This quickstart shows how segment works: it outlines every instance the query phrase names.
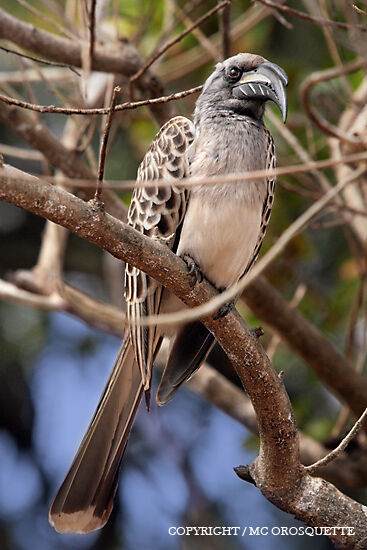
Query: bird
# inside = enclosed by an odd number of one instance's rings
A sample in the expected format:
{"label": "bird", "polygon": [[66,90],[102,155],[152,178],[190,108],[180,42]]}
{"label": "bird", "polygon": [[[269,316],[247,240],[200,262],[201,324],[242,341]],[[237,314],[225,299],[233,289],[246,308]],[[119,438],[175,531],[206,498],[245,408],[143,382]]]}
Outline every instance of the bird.
{"label": "bird", "polygon": [[[206,81],[196,103],[193,122],[182,116],[176,116],[163,125],[152,142],[138,170],[137,181],[128,214],[128,224],[140,232],[166,245],[186,262],[194,285],[204,277],[219,291],[232,286],[244,276],[255,262],[264,238],[274,200],[275,178],[271,176],[251,181],[238,179],[232,184],[201,184],[184,188],[182,179],[192,176],[205,178],[274,168],[276,164],[274,142],[263,121],[266,102],[270,100],[277,105],[285,123],[287,114],[287,75],[281,67],[256,54],[240,53],[217,64],[214,71]],[[137,322],[146,316],[162,313],[171,307],[172,298],[163,286],[133,265],[127,264],[125,270],[125,293],[129,326],[110,376],[93,417],[73,462],[50,507],[49,520],[57,531],[63,533],[86,533],[103,527],[110,515],[118,483],[122,459],[136,412],[143,395],[149,396],[153,365],[164,335],[156,326],[142,326]],[[215,342],[214,335],[199,321],[193,321],[180,327],[171,338],[169,354],[156,395],[157,404],[163,405],[169,401],[179,386],[189,379],[207,357]],[[165,186],[154,185],[154,180],[164,180]],[[224,316],[230,308],[217,313]]]}

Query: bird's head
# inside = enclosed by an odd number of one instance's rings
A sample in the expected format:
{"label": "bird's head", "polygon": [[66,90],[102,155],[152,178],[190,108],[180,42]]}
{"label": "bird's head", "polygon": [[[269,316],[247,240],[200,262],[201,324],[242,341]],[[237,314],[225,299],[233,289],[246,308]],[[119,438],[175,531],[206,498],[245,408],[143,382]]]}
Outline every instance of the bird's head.
{"label": "bird's head", "polygon": [[264,113],[266,101],[270,100],[278,105],[285,123],[287,112],[287,99],[285,90],[288,80],[285,71],[277,65],[260,56],[247,53],[240,53],[216,65],[216,69],[206,81],[201,95],[197,103],[200,111],[207,105],[222,109],[226,109],[241,114],[245,114],[254,118],[260,120]]}

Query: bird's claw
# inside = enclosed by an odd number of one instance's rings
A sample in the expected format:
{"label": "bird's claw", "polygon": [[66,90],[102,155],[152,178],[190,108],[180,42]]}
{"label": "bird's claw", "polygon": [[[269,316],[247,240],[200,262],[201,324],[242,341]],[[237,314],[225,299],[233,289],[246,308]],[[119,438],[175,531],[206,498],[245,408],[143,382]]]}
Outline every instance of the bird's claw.
{"label": "bird's claw", "polygon": [[201,283],[203,280],[203,274],[200,268],[191,256],[187,254],[185,254],[181,256],[181,257],[186,264],[188,268],[189,275],[192,277],[192,281],[189,285],[193,288],[197,283]]}
{"label": "bird's claw", "polygon": [[235,300],[231,300],[231,301],[222,305],[216,314],[213,318],[215,320],[217,320],[223,318],[231,312],[235,304]]}

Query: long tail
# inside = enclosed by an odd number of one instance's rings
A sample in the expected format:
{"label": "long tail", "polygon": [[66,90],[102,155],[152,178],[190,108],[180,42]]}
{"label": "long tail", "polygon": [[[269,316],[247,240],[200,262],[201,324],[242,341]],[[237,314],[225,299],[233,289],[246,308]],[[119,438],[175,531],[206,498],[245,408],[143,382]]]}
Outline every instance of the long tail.
{"label": "long tail", "polygon": [[113,369],[88,429],[71,466],[50,508],[49,521],[59,533],[86,533],[101,528],[107,522],[113,506],[113,500],[117,489],[121,462],[135,415],[143,393],[140,371],[135,361],[134,353],[128,336],[121,347]]}
{"label": "long tail", "polygon": [[156,400],[159,405],[164,405],[171,399],[178,388],[194,374],[204,361],[215,344],[215,338],[200,321],[195,321],[182,326],[179,330],[174,340],[170,351],[168,360],[163,372],[161,380],[157,391]]}

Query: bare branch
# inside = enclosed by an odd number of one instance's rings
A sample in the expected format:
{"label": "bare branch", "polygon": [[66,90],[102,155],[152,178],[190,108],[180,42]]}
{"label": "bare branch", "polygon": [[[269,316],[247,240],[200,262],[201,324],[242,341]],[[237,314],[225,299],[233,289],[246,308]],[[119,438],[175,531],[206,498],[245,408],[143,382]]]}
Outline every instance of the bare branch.
{"label": "bare branch", "polygon": [[38,161],[42,161],[44,157],[39,151],[24,148],[1,143],[0,144],[0,154],[11,157],[17,158],[21,158],[27,160]]}
{"label": "bare branch", "polygon": [[231,48],[231,5],[229,4],[223,8],[219,15],[220,29],[222,40],[222,59],[226,59],[230,56]]}
{"label": "bare branch", "polygon": [[315,463],[309,466],[304,467],[309,474],[314,474],[321,468],[325,466],[338,457],[345,449],[350,442],[358,432],[361,428],[367,416],[367,407],[346,436],[340,443],[336,448],[327,455]]}
{"label": "bare branch", "polygon": [[[44,126],[39,121],[35,121],[31,113],[4,105],[0,110],[0,121],[8,126],[30,145],[41,152],[48,161],[55,167],[60,169],[62,173],[71,178],[79,177],[95,181],[95,175],[86,165],[77,153],[65,146]],[[126,208],[116,195],[110,191],[106,190],[104,194],[105,206],[110,213],[120,219],[124,219],[126,212]],[[88,198],[92,198],[94,193],[94,188],[90,188],[82,192],[82,196]]]}
{"label": "bare branch", "polygon": [[[0,8],[0,38],[6,39],[22,47],[56,62],[61,62],[76,67],[82,67],[82,49],[79,42],[66,39],[39,29],[30,24],[25,23]],[[129,78],[135,74],[145,64],[134,46],[125,41],[119,43],[119,50],[111,52],[99,46],[95,47],[92,70],[121,74]],[[139,82],[139,90],[143,97],[147,95],[155,97],[163,94],[163,87],[158,78],[147,71],[144,76]],[[151,104],[152,113],[160,125],[171,116],[168,107]]]}
{"label": "bare branch", "polygon": [[345,132],[331,124],[322,117],[311,104],[310,93],[313,86],[320,82],[327,81],[340,76],[354,72],[362,68],[367,67],[367,59],[359,59],[359,60],[348,63],[340,67],[333,68],[313,73],[303,81],[300,91],[301,93],[301,97],[305,110],[310,119],[327,135],[334,137],[355,147],[360,146],[363,148],[363,144],[353,136],[345,133]]}
{"label": "bare branch", "polygon": [[[187,74],[204,65],[211,60],[211,56],[207,50],[203,50],[202,45],[199,45],[177,55],[172,59],[166,59],[160,71],[160,76],[168,83],[184,77]],[[231,39],[235,41],[246,35],[253,27],[261,21],[272,14],[271,10],[264,6],[253,5],[240,16],[236,20],[233,24],[231,30]],[[220,51],[222,38],[220,31],[209,37],[214,50]],[[285,0],[280,0],[281,4]]]}
{"label": "bare branch", "polygon": [[194,30],[197,27],[202,24],[205,20],[212,16],[213,14],[222,9],[226,6],[230,5],[229,0],[224,0],[201,17],[190,26],[173,39],[169,41],[160,48],[158,50],[145,64],[138,72],[131,77],[130,82],[133,83],[142,77],[143,75],[156,60],[160,57],[171,47]]}
{"label": "bare branch", "polygon": [[[254,434],[258,435],[258,429],[255,412],[249,398],[240,388],[236,386],[221,374],[205,363],[200,368],[197,372],[186,384],[190,390],[198,394],[244,426]],[[342,454],[334,461],[323,467],[319,474],[325,479],[344,487],[356,488],[367,486],[367,466],[363,450],[358,453],[358,457]],[[303,464],[310,464],[326,454],[326,448],[305,434],[300,431],[300,446],[301,460]],[[161,353],[158,357],[158,366],[162,361]]]}
{"label": "bare branch", "polygon": [[[99,301],[72,287],[64,283],[60,283],[56,289],[46,296],[43,293],[44,288],[36,286],[37,282],[34,278],[30,278],[31,272],[19,271],[12,275],[12,282],[4,281],[0,279],[0,299],[17,305],[35,308],[41,311],[61,311],[72,315],[88,323],[90,326],[116,336],[121,337],[125,321],[125,317],[121,310],[110,305]],[[29,288],[22,288],[23,285]]]}
{"label": "bare branch", "polygon": [[313,23],[324,26],[335,27],[345,30],[356,29],[366,32],[367,28],[365,25],[358,25],[335,21],[328,19],[311,15],[295,9],[275,3],[269,0],[254,0],[259,2],[268,7],[281,12],[285,14],[297,17],[305,21]]}
{"label": "bare branch", "polygon": [[58,63],[41,59],[31,56],[25,54],[21,52],[7,48],[3,46],[0,46],[0,50],[7,52],[32,61],[50,66],[53,66],[65,68],[69,69],[78,76],[80,77],[81,76],[79,72],[73,67],[70,65],[63,63]]}
{"label": "bare branch", "polygon": [[9,282],[0,279],[0,299],[4,300],[10,303],[23,306],[35,308],[41,311],[55,311],[64,309],[65,302],[57,292],[47,296],[37,294],[20,288]]}
{"label": "bare branch", "polygon": [[34,14],[39,18],[45,21],[56,29],[62,34],[63,34],[74,40],[77,36],[71,32],[65,27],[57,23],[53,18],[49,17],[44,13],[36,8],[25,0],[16,0],[17,2],[29,11]]}
{"label": "bare branch", "polygon": [[45,78],[49,81],[56,82],[62,81],[63,85],[72,83],[75,79],[74,75],[68,69],[54,68],[38,67],[36,68],[28,68],[21,71],[17,70],[7,71],[2,71],[0,74],[0,84],[4,85],[13,84],[23,84],[25,77],[29,83],[38,82],[44,78]]}
{"label": "bare branch", "polygon": [[[261,442],[259,456],[250,468],[251,477],[266,497],[280,508],[293,514],[310,525],[333,527],[341,525],[353,527],[353,534],[335,531],[327,532],[331,539],[346,547],[355,547],[365,536],[366,521],[363,506],[344,495],[327,482],[304,474],[299,461],[298,435],[289,400],[281,380],[273,370],[257,339],[236,312],[232,312],[224,318],[215,320],[208,316],[203,319],[204,324],[214,333],[217,340],[229,357],[252,401],[257,418]],[[14,175],[15,169],[5,166],[0,169],[0,198],[27,209],[63,225],[120,258],[143,270],[163,284],[191,307],[207,301],[215,295],[215,291],[206,280],[192,288],[185,263],[165,246],[145,236],[108,215],[95,210],[93,206],[62,190],[30,177],[17,170],[20,181],[8,180],[7,174]]]}
{"label": "bare branch", "polygon": [[259,277],[249,284],[243,294],[243,298],[254,314],[275,331],[288,346],[304,359],[321,380],[336,394],[339,400],[346,403],[351,411],[358,417],[366,407],[367,399],[367,379],[356,371],[348,359],[342,355],[328,339],[315,327],[309,322],[295,309],[290,306],[277,290],[272,287],[263,277]]}
{"label": "bare branch", "polygon": [[[213,47],[211,42],[198,26],[197,28],[193,28],[192,33],[204,49],[211,57],[215,62],[222,60],[215,48]],[[175,15],[188,27],[192,25],[193,23],[189,16],[187,14],[190,10],[190,5],[186,4],[182,10],[176,0],[168,0],[172,6]],[[224,10],[227,8],[223,8]]]}
{"label": "bare branch", "polygon": [[97,203],[101,203],[102,197],[102,186],[104,175],[105,164],[106,158],[106,154],[108,139],[112,122],[113,116],[115,109],[118,95],[122,92],[120,86],[116,86],[113,91],[111,101],[103,135],[101,142],[100,150],[98,171],[97,186],[95,195],[94,199]]}
{"label": "bare branch", "polygon": [[89,27],[90,37],[89,51],[90,67],[92,67],[94,55],[95,41],[95,34],[96,6],[97,0],[91,0],[91,6],[89,12]]}
{"label": "bare branch", "polygon": [[[85,109],[57,107],[53,105],[46,106],[38,105],[12,98],[2,94],[0,94],[0,100],[9,105],[14,105],[26,109],[42,113],[55,113],[69,115],[105,115],[109,113],[109,108],[93,108]],[[135,109],[144,106],[151,106],[168,103],[168,102],[180,99],[192,94],[201,92],[203,86],[198,86],[188,90],[163,96],[158,98],[154,98],[133,102],[127,102],[116,106],[114,110],[119,111],[130,109]]]}

